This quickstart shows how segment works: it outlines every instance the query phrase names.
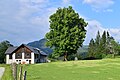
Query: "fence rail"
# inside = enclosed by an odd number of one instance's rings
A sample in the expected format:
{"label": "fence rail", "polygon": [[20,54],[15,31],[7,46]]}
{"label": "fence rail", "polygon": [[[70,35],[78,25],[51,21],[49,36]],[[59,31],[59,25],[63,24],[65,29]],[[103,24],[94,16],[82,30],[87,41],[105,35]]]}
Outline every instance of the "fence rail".
{"label": "fence rail", "polygon": [[[24,65],[14,63],[11,64],[12,70],[12,72],[14,80],[28,80],[26,79],[27,73],[26,69],[25,72],[23,66]],[[24,75],[23,73],[24,71]],[[19,70],[18,71],[18,69],[19,69]]]}

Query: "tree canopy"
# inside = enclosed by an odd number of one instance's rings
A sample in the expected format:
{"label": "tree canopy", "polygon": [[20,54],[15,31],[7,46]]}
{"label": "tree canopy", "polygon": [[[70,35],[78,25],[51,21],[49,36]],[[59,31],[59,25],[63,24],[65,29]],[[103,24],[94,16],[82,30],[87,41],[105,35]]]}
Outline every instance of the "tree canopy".
{"label": "tree canopy", "polygon": [[6,62],[5,61],[5,51],[6,51],[8,47],[12,46],[14,45],[11,45],[9,41],[2,41],[0,44],[0,63]]}
{"label": "tree canopy", "polygon": [[87,25],[87,24],[82,17],[81,19],[79,15],[79,14],[74,11],[70,5],[68,8],[58,8],[58,9],[55,13],[50,16],[50,30],[46,35],[47,42],[46,43],[47,46],[54,47],[54,54],[52,55],[58,56],[65,55],[63,56],[67,55],[66,56],[70,54],[75,54],[80,46],[82,46],[82,44],[84,40],[84,39],[86,36],[86,32],[85,28]]}

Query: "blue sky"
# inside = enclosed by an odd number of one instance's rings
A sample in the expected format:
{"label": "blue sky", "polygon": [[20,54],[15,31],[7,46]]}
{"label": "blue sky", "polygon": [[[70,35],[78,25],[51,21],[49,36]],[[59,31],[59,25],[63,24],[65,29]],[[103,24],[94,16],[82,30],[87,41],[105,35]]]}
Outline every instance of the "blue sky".
{"label": "blue sky", "polygon": [[26,43],[30,42],[44,38],[45,33],[49,31],[49,16],[54,13],[57,9],[59,7],[64,7],[73,6],[73,9],[77,12],[78,12],[80,16],[86,20],[89,24],[86,29],[87,29],[87,35],[84,44],[88,44],[91,38],[95,38],[96,34],[98,30],[102,33],[104,30],[109,31],[112,36],[119,42],[120,40],[120,9],[119,4],[120,6],[120,0],[0,0],[0,42],[4,40],[8,40],[14,45],[19,45],[22,43]]}

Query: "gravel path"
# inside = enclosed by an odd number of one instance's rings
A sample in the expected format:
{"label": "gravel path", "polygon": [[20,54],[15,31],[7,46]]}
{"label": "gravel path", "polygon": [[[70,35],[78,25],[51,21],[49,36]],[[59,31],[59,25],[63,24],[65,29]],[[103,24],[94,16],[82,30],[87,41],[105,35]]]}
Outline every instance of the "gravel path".
{"label": "gravel path", "polygon": [[1,78],[4,72],[5,68],[4,67],[0,67],[0,80],[1,80]]}

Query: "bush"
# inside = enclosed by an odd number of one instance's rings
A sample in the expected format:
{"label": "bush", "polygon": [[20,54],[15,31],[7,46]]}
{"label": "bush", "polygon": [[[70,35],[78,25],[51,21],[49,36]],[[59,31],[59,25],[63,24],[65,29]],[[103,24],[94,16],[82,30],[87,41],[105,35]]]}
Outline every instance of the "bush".
{"label": "bush", "polygon": [[107,54],[105,58],[113,58],[113,54]]}
{"label": "bush", "polygon": [[69,60],[67,61],[74,60],[76,56],[74,55],[68,55],[67,59]]}
{"label": "bush", "polygon": [[82,58],[80,54],[73,54],[71,55],[70,55],[66,58],[70,61],[71,60],[75,60],[75,57],[79,58],[77,59],[79,60],[83,59]]}

